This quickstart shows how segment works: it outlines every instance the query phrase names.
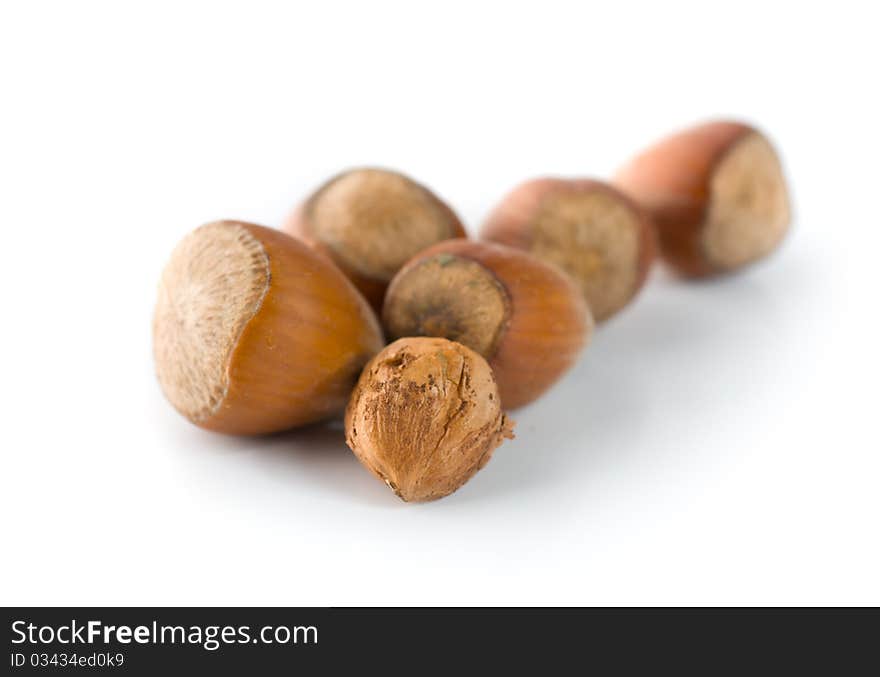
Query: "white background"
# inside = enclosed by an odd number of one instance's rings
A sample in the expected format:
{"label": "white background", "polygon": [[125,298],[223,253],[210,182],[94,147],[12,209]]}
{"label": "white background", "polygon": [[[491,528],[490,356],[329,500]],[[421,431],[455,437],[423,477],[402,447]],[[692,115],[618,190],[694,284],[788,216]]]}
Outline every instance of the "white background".
{"label": "white background", "polygon": [[[4,2],[0,11],[0,215],[2,219],[2,422],[0,602],[22,604],[880,604],[880,436],[878,430],[880,223],[878,216],[878,20],[875,3],[667,2],[459,3]],[[149,325],[159,272],[175,243],[194,226],[222,217],[278,225],[291,204],[331,174],[355,164],[397,167],[431,186],[460,212],[472,231],[501,195],[522,179],[543,174],[607,176],[636,149],[680,126],[718,116],[745,118],[766,130],[782,152],[797,211],[791,237],[776,257],[746,273],[710,283],[685,284],[658,270],[637,302],[601,329],[575,369],[541,401],[516,413],[518,438],[499,449],[489,466],[454,496],[429,505],[404,505],[359,466],[337,430],[316,428],[266,439],[231,439],[194,429],[165,403],[153,375]]]}

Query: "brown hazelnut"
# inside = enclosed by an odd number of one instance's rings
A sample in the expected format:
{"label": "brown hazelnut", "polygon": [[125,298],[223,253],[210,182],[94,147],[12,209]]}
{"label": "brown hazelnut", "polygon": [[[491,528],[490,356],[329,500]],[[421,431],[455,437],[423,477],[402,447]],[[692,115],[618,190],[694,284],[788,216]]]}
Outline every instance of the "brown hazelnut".
{"label": "brown hazelnut", "polygon": [[466,240],[451,240],[431,247],[406,264],[389,286],[383,310],[383,320],[390,339],[407,336],[439,336],[460,342],[482,355],[494,370],[504,408],[515,408],[531,402],[547,389],[571,367],[592,333],[592,318],[582,295],[566,274],[520,250],[492,243]]}
{"label": "brown hazelnut", "polygon": [[388,284],[394,275],[413,255],[438,241],[466,236],[459,218],[452,210],[426,187],[399,173],[382,169],[364,168],[343,172],[325,183],[291,214],[285,225],[286,230],[331,258],[354,283],[375,309],[379,310]]}
{"label": "brown hazelnut", "polygon": [[631,200],[608,184],[590,179],[540,178],[523,183],[506,196],[490,215],[481,230],[481,238],[524,249],[543,261],[556,265],[569,274],[583,293],[596,321],[604,321],[629,303],[643,285],[654,256],[654,234],[646,216]]}
{"label": "brown hazelnut", "polygon": [[199,228],[180,241],[163,273],[153,323],[155,364],[161,388],[174,407],[193,423],[207,429],[236,434],[270,433],[341,414],[363,365],[382,347],[384,338],[372,309],[340,271],[304,244],[279,231],[236,221],[219,221]]}
{"label": "brown hazelnut", "polygon": [[482,357],[461,344],[439,338],[403,338],[389,345],[371,360],[364,370],[350,400],[345,416],[346,442],[361,462],[405,501],[426,501],[440,498],[454,492],[487,463],[493,451],[507,438],[512,438],[512,424],[502,412],[496,384],[491,369]]}
{"label": "brown hazelnut", "polygon": [[790,206],[786,183],[778,156],[765,136],[750,126],[736,122],[722,121],[708,123],[684,130],[661,141],[635,158],[618,172],[614,183],[635,199],[646,209],[658,232],[661,252],[666,261],[681,274],[688,276],[704,276],[738,269],[762,258],[776,249],[786,234],[790,220]]}

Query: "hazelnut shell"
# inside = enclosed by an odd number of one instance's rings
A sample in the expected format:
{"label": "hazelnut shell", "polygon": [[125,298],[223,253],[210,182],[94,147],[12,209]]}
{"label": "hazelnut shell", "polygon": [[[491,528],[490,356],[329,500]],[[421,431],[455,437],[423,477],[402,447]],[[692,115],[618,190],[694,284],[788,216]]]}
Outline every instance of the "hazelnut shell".
{"label": "hazelnut shell", "polygon": [[328,180],[290,214],[284,225],[285,231],[301,239],[334,262],[356,286],[377,312],[381,310],[381,306],[389,281],[406,260],[428,246],[442,240],[467,237],[458,215],[449,206],[426,187],[398,172],[375,168],[359,168],[345,171]]}
{"label": "hazelnut shell", "polygon": [[[593,324],[592,317],[580,291],[564,273],[518,249],[492,243],[467,240],[452,240],[434,245],[415,257],[396,275],[387,292],[382,318],[389,338],[424,335],[439,336],[464,343],[481,354],[494,370],[504,408],[511,409],[525,405],[540,396],[572,366],[591,336]],[[475,271],[465,270],[462,279],[446,280],[442,274],[420,274],[420,266],[450,266],[460,261],[473,262]],[[491,279],[498,292],[479,292],[473,289],[477,275]],[[493,301],[496,295],[503,307],[497,311],[482,301]],[[469,322],[467,330],[461,329],[464,321]],[[473,322],[478,324],[478,331],[472,331]]]}
{"label": "hazelnut shell", "polygon": [[657,230],[661,252],[667,263],[684,276],[701,277],[734,270],[766,256],[778,246],[786,233],[790,218],[789,198],[778,157],[767,139],[759,132],[746,124],[730,121],[715,121],[689,128],[660,141],[634,158],[616,174],[614,184],[635,199],[648,213]]}
{"label": "hazelnut shell", "polygon": [[153,324],[155,361],[161,387],[172,404],[192,422],[206,429],[235,434],[261,434],[283,430],[341,414],[363,365],[381,348],[384,342],[378,321],[368,304],[341,272],[303,243],[279,231],[248,223],[224,221],[208,224],[191,233],[177,247],[163,274]]}
{"label": "hazelnut shell", "polygon": [[[524,182],[507,195],[488,216],[480,231],[481,238],[528,251],[545,262],[557,265],[570,275],[583,292],[596,321],[604,321],[628,304],[642,287],[655,257],[656,247],[654,230],[646,214],[628,197],[608,184],[597,180],[544,177]],[[570,206],[564,217],[552,217],[553,211],[563,209],[566,201],[570,203],[577,200],[581,203]],[[553,247],[540,245],[542,240],[553,240]]]}

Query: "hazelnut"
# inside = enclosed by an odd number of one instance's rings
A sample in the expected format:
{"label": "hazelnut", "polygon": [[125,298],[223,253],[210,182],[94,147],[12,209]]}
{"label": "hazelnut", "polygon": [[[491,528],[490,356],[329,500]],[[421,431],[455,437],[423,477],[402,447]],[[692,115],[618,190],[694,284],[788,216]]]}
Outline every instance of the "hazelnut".
{"label": "hazelnut", "polygon": [[631,200],[609,185],[596,180],[582,179],[540,178],[523,183],[506,196],[490,215],[480,231],[483,238],[526,250],[543,261],[556,265],[570,275],[585,297],[596,321],[604,321],[629,303],[643,285],[654,256],[654,235],[647,218]]}
{"label": "hazelnut", "polygon": [[661,141],[638,156],[618,172],[615,183],[639,202],[648,212],[658,231],[661,252],[666,261],[680,273],[687,276],[705,276],[738,269],[762,258],[777,248],[787,231],[790,219],[790,207],[786,184],[778,156],[765,135],[742,123],[722,121],[708,123],[682,131]]}
{"label": "hazelnut", "polygon": [[403,338],[386,347],[366,366],[352,395],[345,417],[346,441],[360,461],[404,501],[428,501],[449,495],[460,487],[487,463],[493,451],[507,438],[512,438],[512,424],[502,412],[496,384],[490,366],[477,353],[458,343],[438,338]]}
{"label": "hazelnut", "polygon": [[531,402],[547,389],[571,367],[591,334],[592,318],[581,293],[567,276],[557,269],[520,250],[492,243],[466,240],[450,240],[430,248],[410,261],[395,277],[388,289],[383,310],[383,320],[390,338],[409,336],[436,336],[458,341],[482,355],[494,370],[504,408],[515,408]]}
{"label": "hazelnut", "polygon": [[413,255],[439,241],[466,236],[461,222],[453,211],[427,188],[399,173],[382,169],[365,168],[346,171],[329,180],[291,214],[284,228],[331,258],[354,283],[372,305],[379,311],[388,284],[394,275]]}
{"label": "hazelnut", "polygon": [[323,419],[342,412],[361,368],[383,345],[381,330],[371,308],[339,270],[304,244],[279,231],[236,221],[219,221],[198,228],[179,243],[162,275],[153,325],[155,363],[160,384],[171,405],[192,422],[206,429],[237,434],[269,433]]}

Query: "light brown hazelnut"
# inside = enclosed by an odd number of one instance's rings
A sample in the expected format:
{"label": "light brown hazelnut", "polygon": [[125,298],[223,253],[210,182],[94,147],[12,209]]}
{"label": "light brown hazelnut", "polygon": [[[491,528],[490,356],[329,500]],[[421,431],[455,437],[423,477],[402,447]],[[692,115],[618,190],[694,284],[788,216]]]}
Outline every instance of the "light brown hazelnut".
{"label": "light brown hazelnut", "polygon": [[454,492],[487,463],[493,451],[506,438],[512,438],[512,423],[502,412],[496,384],[491,369],[483,358],[463,345],[440,338],[403,338],[387,346],[365,367],[346,411],[346,441],[360,461],[404,501],[426,501],[440,498]]}

